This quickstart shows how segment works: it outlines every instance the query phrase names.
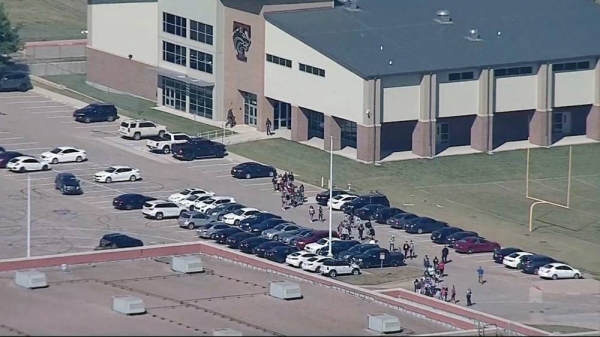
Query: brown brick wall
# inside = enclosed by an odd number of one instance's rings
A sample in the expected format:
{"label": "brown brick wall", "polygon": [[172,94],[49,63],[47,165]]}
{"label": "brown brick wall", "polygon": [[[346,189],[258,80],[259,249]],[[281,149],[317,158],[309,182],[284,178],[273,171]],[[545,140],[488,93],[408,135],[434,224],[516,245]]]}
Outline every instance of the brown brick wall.
{"label": "brown brick wall", "polygon": [[413,143],[412,150],[414,154],[425,157],[432,157],[435,153],[435,121],[419,121],[416,126],[413,132],[412,145]]}
{"label": "brown brick wall", "polygon": [[296,141],[304,141],[308,140],[308,118],[305,112],[302,108],[293,106],[291,108],[291,121],[292,125],[291,134],[291,140]]}
{"label": "brown brick wall", "polygon": [[530,143],[540,146],[550,146],[552,141],[550,131],[551,133],[552,112],[542,111],[535,111],[530,121],[529,126],[529,139]]}
{"label": "brown brick wall", "polygon": [[367,162],[379,161],[381,158],[381,126],[369,126],[357,125],[357,159]]}
{"label": "brown brick wall", "polygon": [[[324,119],[324,147],[327,151],[331,150],[336,151],[341,149],[341,129],[339,124],[336,118],[332,116],[328,116],[326,115]],[[331,142],[332,144],[331,136],[333,136],[333,149],[331,149]]]}
{"label": "brown brick wall", "polygon": [[484,152],[492,151],[493,123],[493,116],[477,116],[471,128],[471,147],[476,150]]}
{"label": "brown brick wall", "polygon": [[588,138],[595,140],[600,141],[600,106],[592,106],[592,107],[587,117],[586,126],[586,134]]}

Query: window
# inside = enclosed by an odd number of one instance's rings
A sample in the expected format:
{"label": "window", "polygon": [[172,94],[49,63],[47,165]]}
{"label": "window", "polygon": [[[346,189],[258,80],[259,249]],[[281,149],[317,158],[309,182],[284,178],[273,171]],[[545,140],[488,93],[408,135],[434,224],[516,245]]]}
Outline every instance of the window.
{"label": "window", "polygon": [[507,77],[511,76],[528,75],[533,73],[533,67],[516,67],[512,68],[509,68],[495,69],[494,72],[495,77]]}
{"label": "window", "polygon": [[308,127],[309,139],[314,137],[324,139],[324,114],[314,111],[308,110],[306,112],[308,116]]}
{"label": "window", "polygon": [[152,123],[148,122],[143,122],[139,124],[139,127],[142,128],[151,128],[156,127],[156,125]]}
{"label": "window", "polygon": [[163,60],[172,63],[185,66],[187,65],[186,58],[187,52],[186,47],[180,46],[163,40]]}
{"label": "window", "polygon": [[450,82],[466,80],[470,80],[474,79],[474,72],[470,72],[450,73],[448,76],[448,81]]}
{"label": "window", "polygon": [[161,86],[163,90],[162,101],[162,105],[166,106],[182,111],[186,111],[186,100],[187,86],[184,82],[162,76],[161,79]]}
{"label": "window", "polygon": [[299,70],[305,72],[313,74],[318,76],[325,77],[325,70],[311,66],[300,63],[299,64]]}
{"label": "window", "polygon": [[163,11],[163,31],[172,34],[183,37],[187,37],[187,19],[182,17],[167,13]]}
{"label": "window", "polygon": [[190,113],[203,117],[211,119],[213,118],[213,87],[200,87],[191,85],[189,95]]}
{"label": "window", "polygon": [[205,53],[190,48],[190,68],[211,74],[213,73],[213,55]]}
{"label": "window", "polygon": [[554,72],[566,71],[585,70],[590,68],[590,62],[588,61],[584,61],[582,62],[575,62],[565,63],[553,64],[552,68]]}
{"label": "window", "polygon": [[341,148],[347,147],[357,148],[357,123],[341,119],[337,119],[339,126],[341,130]]}
{"label": "window", "polygon": [[213,26],[205,24],[190,19],[190,39],[203,43],[210,45],[213,45]]}
{"label": "window", "polygon": [[[267,62],[269,62],[277,64],[290,68],[292,67],[292,61],[287,59],[283,58],[268,54],[266,54],[266,58]],[[324,72],[323,75],[324,77]]]}

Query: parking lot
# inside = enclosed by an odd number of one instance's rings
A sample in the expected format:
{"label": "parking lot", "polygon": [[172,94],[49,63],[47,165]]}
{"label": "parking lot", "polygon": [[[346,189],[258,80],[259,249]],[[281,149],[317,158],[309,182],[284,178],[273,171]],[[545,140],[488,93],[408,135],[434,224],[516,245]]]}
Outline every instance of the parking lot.
{"label": "parking lot", "polygon": [[[54,165],[51,171],[30,174],[31,184],[32,254],[37,255],[93,250],[103,234],[115,232],[128,233],[144,241],[145,245],[199,240],[193,231],[178,228],[175,219],[158,221],[143,218],[140,211],[116,211],[110,205],[115,196],[126,193],[141,193],[162,199],[187,187],[199,187],[211,190],[220,195],[233,196],[240,203],[282,215],[286,219],[307,226],[326,230],[328,222],[309,224],[307,205],[282,212],[279,194],[273,191],[270,179],[238,180],[229,175],[230,168],[245,159],[232,154],[226,158],[180,162],[167,155],[149,153],[145,147],[145,141],[122,140],[117,133],[119,122],[83,124],[72,121],[73,108],[33,93],[0,93],[0,147],[36,156],[57,146],[66,145],[87,150],[89,162]],[[600,329],[600,285],[592,279],[545,282],[536,277],[509,270],[491,261],[491,254],[456,255],[452,251],[449,258],[453,261],[447,265],[445,284],[457,286],[458,298],[464,303],[465,289],[472,288],[475,309],[527,323],[577,325]],[[0,204],[0,259],[25,256],[27,175],[1,170],[0,174],[1,198],[6,201]],[[387,248],[390,235],[395,234],[397,247],[401,247],[405,240],[413,240],[418,255],[416,259],[407,261],[407,268],[422,269],[423,255],[440,257],[442,246],[431,244],[429,234],[413,235],[391,229],[386,225],[375,225],[377,239],[382,247]],[[92,174],[111,165],[126,165],[141,169],[143,180],[135,182],[100,184],[92,181]],[[80,196],[64,196],[54,189],[53,180],[57,172],[71,172],[81,180],[84,194]],[[380,288],[412,288],[412,280],[379,285]],[[483,266],[488,283],[481,285],[477,284],[476,268]],[[307,185],[306,192],[310,202],[321,189]],[[336,212],[333,219],[335,229],[343,216]],[[410,212],[410,206],[398,206]],[[548,288],[548,283],[562,286]]]}

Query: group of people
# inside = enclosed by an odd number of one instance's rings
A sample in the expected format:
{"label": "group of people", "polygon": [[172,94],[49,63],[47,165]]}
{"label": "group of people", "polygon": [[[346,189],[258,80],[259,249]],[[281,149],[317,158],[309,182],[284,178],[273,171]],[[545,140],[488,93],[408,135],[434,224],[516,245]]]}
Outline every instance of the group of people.
{"label": "group of people", "polygon": [[272,178],[272,183],[274,191],[279,191],[281,194],[282,209],[285,210],[290,207],[296,207],[304,203],[305,199],[304,190],[304,185],[300,184],[298,187],[294,182],[294,174],[291,172],[287,172],[277,175]]}
{"label": "group of people", "polygon": [[[439,280],[426,276],[424,276],[420,279],[415,279],[414,284],[414,291],[420,294],[424,295],[448,302],[456,303],[456,290],[453,284],[450,291],[448,287],[439,287]],[[450,297],[450,299],[447,298]]]}

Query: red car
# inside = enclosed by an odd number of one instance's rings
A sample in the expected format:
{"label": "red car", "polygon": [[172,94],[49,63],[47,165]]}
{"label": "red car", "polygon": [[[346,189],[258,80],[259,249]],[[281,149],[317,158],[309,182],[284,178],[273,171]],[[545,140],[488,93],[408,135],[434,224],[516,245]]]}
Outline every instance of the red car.
{"label": "red car", "polygon": [[[317,230],[319,231],[314,231],[311,235],[304,237],[299,238],[297,241],[296,246],[299,250],[303,250],[306,245],[312,243],[316,242],[321,239],[324,238],[329,237],[329,231],[325,230]],[[337,238],[339,238],[338,234],[336,231],[332,231],[332,237]]]}
{"label": "red car", "polygon": [[490,241],[480,237],[470,237],[463,239],[456,242],[454,244],[455,251],[461,253],[470,253],[492,252],[495,250],[499,250],[502,248],[498,243]]}

